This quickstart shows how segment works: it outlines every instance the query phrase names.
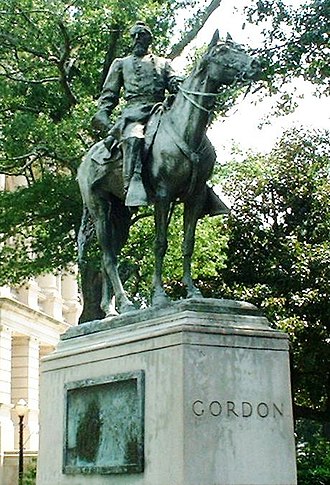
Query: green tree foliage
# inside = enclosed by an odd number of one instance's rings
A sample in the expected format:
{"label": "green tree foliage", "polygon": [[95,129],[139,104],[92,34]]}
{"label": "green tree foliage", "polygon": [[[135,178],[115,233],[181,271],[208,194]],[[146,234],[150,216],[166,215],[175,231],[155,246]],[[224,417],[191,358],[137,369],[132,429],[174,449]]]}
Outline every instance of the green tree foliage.
{"label": "green tree foliage", "polygon": [[37,460],[34,458],[29,461],[29,463],[24,467],[23,480],[23,485],[34,485],[37,483],[36,482]]}
{"label": "green tree foliage", "polygon": [[297,458],[298,480],[299,485],[328,485],[330,478],[330,441],[324,437],[322,426],[320,423],[304,419],[297,421],[296,430],[299,439],[297,446]]}
{"label": "green tree foliage", "polygon": [[0,224],[1,230],[0,241],[2,241],[1,256],[0,284],[14,284],[22,280],[41,273],[48,268],[64,267],[76,258],[75,251],[76,232],[79,225],[79,216],[81,212],[81,204],[77,194],[76,183],[73,177],[46,173],[42,179],[36,180],[29,188],[20,188],[13,192],[0,192]]}
{"label": "green tree foliage", "polygon": [[328,79],[330,72],[328,56],[330,44],[330,0],[309,0],[295,8],[289,2],[280,0],[254,0],[246,10],[249,21],[263,27],[264,40],[263,54],[269,67],[266,76],[274,88],[274,81],[282,83],[300,76],[318,86],[321,92],[329,93]]}

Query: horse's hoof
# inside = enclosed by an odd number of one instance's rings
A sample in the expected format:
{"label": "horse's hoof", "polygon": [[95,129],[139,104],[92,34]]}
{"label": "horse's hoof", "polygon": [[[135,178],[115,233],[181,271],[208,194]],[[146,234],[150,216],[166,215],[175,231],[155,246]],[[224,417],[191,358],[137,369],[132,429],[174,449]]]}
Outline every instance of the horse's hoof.
{"label": "horse's hoof", "polygon": [[169,305],[171,301],[169,297],[165,294],[161,294],[159,295],[155,295],[152,299],[152,306],[155,307],[164,307]]}
{"label": "horse's hoof", "polygon": [[201,292],[198,288],[194,288],[193,290],[188,291],[187,295],[187,299],[199,299],[203,298],[203,296]]}
{"label": "horse's hoof", "polygon": [[110,309],[110,310],[106,312],[105,318],[112,318],[119,315],[119,313],[114,309]]}
{"label": "horse's hoof", "polygon": [[125,314],[130,313],[137,310],[134,304],[130,302],[129,303],[125,303],[120,306],[120,310],[119,313],[121,314]]}

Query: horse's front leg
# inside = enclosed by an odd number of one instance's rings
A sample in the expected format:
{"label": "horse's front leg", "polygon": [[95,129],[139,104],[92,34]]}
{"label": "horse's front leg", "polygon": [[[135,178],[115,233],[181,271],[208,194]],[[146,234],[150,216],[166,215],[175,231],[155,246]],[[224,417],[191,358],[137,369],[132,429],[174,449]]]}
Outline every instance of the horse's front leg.
{"label": "horse's front leg", "polygon": [[168,298],[163,288],[162,279],[163,263],[168,244],[167,236],[169,221],[170,203],[168,198],[162,198],[158,199],[155,203],[155,246],[154,250],[155,258],[155,262],[153,282],[153,290],[152,305],[164,305],[168,304]]}
{"label": "horse's front leg", "polygon": [[183,257],[183,283],[186,287],[187,291],[187,298],[201,298],[202,295],[199,289],[194,285],[191,273],[191,264],[195,241],[195,234],[198,218],[200,214],[203,200],[202,194],[198,196],[190,199],[189,202],[185,202],[184,207],[184,238],[182,247]]}

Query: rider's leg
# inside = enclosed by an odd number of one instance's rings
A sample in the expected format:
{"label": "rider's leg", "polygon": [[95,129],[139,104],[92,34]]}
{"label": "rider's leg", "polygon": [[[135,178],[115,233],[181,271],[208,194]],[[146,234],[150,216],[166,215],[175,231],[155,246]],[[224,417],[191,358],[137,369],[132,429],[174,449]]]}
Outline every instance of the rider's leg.
{"label": "rider's leg", "polygon": [[148,200],[142,179],[142,151],[144,142],[144,138],[134,137],[130,137],[123,140],[123,153],[124,157],[123,168],[124,186],[126,194],[125,205],[133,207],[137,206],[148,205]]}

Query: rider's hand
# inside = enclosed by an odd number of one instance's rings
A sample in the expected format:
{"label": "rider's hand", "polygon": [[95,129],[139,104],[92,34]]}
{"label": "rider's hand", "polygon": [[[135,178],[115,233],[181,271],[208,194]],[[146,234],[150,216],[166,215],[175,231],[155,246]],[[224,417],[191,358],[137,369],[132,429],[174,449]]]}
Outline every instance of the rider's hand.
{"label": "rider's hand", "polygon": [[92,127],[96,130],[101,132],[108,131],[110,123],[109,122],[109,118],[107,112],[103,110],[99,110],[93,117],[91,123],[92,121]]}

